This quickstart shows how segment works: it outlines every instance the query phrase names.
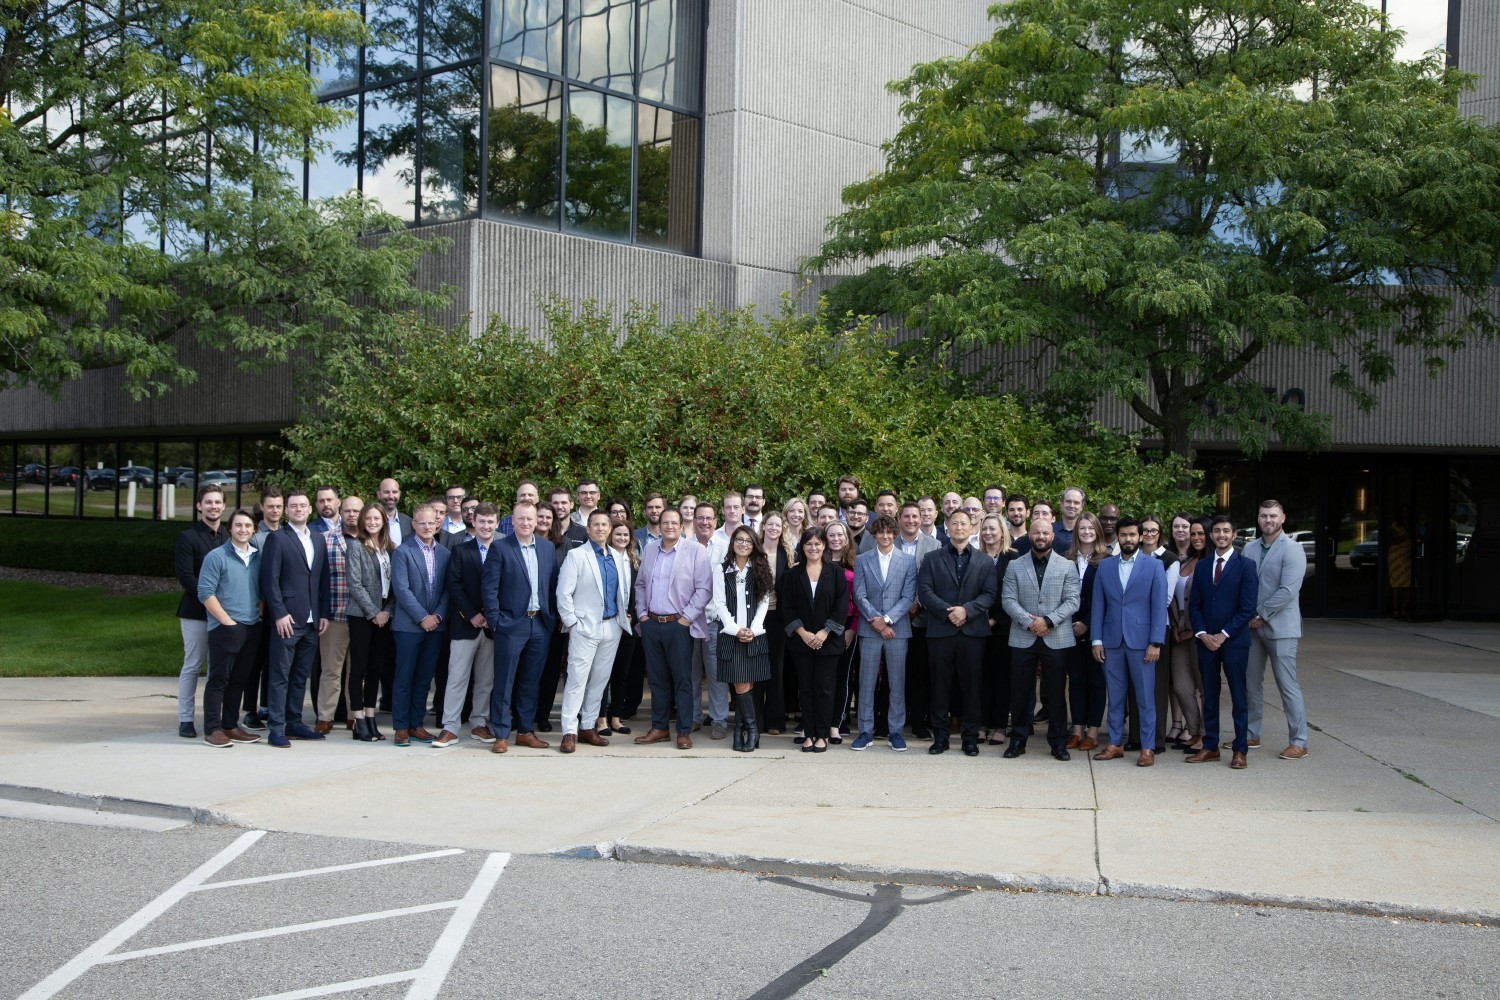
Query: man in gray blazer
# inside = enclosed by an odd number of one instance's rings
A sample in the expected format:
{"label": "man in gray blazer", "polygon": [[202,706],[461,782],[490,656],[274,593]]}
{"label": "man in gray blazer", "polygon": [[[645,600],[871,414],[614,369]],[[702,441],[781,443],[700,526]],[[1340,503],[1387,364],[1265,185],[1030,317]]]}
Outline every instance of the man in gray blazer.
{"label": "man in gray blazer", "polygon": [[595,746],[608,746],[608,740],[598,734],[595,725],[622,635],[631,629],[629,621],[630,567],[623,554],[607,544],[612,524],[606,510],[596,507],[588,515],[586,526],[590,542],[570,550],[560,567],[556,589],[558,616],[569,635],[567,650],[567,679],[562,700],[561,723],[563,730],[560,752],[574,753],[578,741]]}
{"label": "man in gray blazer", "polygon": [[1048,722],[1048,740],[1054,759],[1069,761],[1065,712],[1066,650],[1075,644],[1071,622],[1080,605],[1080,578],[1074,563],[1053,551],[1053,523],[1043,518],[1033,518],[1030,530],[1031,553],[1009,563],[1001,589],[1001,607],[1011,622],[1009,645],[1012,649],[1011,686],[1011,742],[1002,756],[1013,758],[1024,754],[1036,695],[1036,665],[1040,662],[1044,702],[1052,707]]}
{"label": "man in gray blazer", "polygon": [[[931,739],[929,724],[931,694],[927,640],[927,619],[919,601],[913,604],[911,615],[912,633],[907,652],[905,695],[905,705],[914,738]],[[943,546],[935,532],[930,534],[923,530],[920,502],[907,501],[900,509],[898,521],[900,532],[895,542],[895,548],[913,557],[919,570],[925,556]]]}
{"label": "man in gray blazer", "polygon": [[906,720],[905,687],[907,647],[911,636],[911,610],[915,601],[917,560],[896,548],[897,522],[882,514],[872,521],[868,531],[876,549],[856,559],[854,589],[856,605],[859,609],[860,661],[858,704],[858,734],[850,749],[862,751],[872,743],[875,729],[875,694],[881,657],[885,658],[889,695],[887,718],[889,747],[897,752],[907,749],[901,732]]}
{"label": "man in gray blazer", "polygon": [[1241,553],[1256,565],[1258,580],[1256,614],[1249,624],[1252,640],[1249,654],[1247,680],[1249,747],[1260,746],[1264,710],[1263,681],[1265,662],[1270,661],[1288,724],[1289,744],[1279,755],[1282,759],[1299,760],[1307,755],[1307,727],[1305,705],[1296,670],[1296,655],[1302,627],[1298,595],[1306,572],[1306,556],[1302,547],[1282,530],[1286,519],[1284,509],[1277,499],[1262,500],[1257,517],[1260,539],[1245,546]]}

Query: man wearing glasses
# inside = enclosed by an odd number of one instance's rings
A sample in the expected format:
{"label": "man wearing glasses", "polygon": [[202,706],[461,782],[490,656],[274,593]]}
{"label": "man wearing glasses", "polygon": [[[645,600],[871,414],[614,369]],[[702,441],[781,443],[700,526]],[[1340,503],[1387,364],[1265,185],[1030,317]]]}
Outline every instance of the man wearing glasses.
{"label": "man wearing glasses", "polygon": [[598,507],[601,499],[601,489],[597,481],[590,479],[581,479],[577,485],[576,490],[578,509],[572,513],[571,517],[574,524],[586,528],[589,515]]}
{"label": "man wearing glasses", "polygon": [[445,491],[444,501],[446,509],[440,528],[440,536],[465,533],[467,529],[462,516],[462,506],[468,498],[466,488],[460,485],[450,485]]}

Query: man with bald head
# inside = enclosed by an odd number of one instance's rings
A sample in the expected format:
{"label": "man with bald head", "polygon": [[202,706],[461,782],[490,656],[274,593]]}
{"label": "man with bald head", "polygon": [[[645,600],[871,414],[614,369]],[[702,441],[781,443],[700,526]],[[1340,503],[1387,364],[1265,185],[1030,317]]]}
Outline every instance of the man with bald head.
{"label": "man with bald head", "polygon": [[1075,643],[1071,621],[1080,604],[1080,578],[1074,563],[1053,551],[1054,535],[1052,522],[1038,517],[1030,525],[1031,556],[1010,560],[1001,589],[1001,609],[1010,621],[1011,675],[1011,741],[1003,756],[1013,759],[1025,753],[1031,715],[1036,700],[1036,668],[1040,665],[1044,704],[1060,707],[1048,719],[1048,740],[1053,756],[1062,762],[1070,759],[1064,713],[1067,650]]}
{"label": "man with bald head", "polygon": [[393,550],[414,534],[410,517],[399,511],[399,504],[402,493],[399,483],[393,478],[386,478],[379,483],[377,497],[387,517],[390,543]]}

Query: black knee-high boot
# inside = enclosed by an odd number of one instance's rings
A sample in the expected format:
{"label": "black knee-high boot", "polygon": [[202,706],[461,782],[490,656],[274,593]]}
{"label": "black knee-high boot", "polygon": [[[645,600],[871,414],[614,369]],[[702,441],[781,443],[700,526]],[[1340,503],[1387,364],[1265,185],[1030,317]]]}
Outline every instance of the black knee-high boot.
{"label": "black knee-high boot", "polygon": [[741,748],[743,752],[751,752],[758,749],[759,731],[758,721],[754,701],[753,691],[736,694],[737,714],[740,729],[743,733],[742,744]]}

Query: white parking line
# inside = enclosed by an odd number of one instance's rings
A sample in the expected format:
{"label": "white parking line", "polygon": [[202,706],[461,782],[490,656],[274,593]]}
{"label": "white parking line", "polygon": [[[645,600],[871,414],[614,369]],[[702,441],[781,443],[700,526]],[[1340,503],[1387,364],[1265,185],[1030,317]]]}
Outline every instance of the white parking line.
{"label": "white parking line", "polygon": [[407,1000],[419,1000],[435,998],[453,963],[464,944],[469,931],[507,864],[511,855],[503,853],[490,854],[469,890],[459,902],[454,914],[438,939],[407,995]]}
{"label": "white parking line", "polygon": [[364,978],[259,997],[253,1000],[301,1000],[332,995],[412,980],[418,975],[416,969],[402,972]]}
{"label": "white parking line", "polygon": [[461,849],[454,848],[403,856],[268,875],[209,883],[197,886],[191,891],[204,891],[321,875],[325,874],[446,857],[464,853]]}

